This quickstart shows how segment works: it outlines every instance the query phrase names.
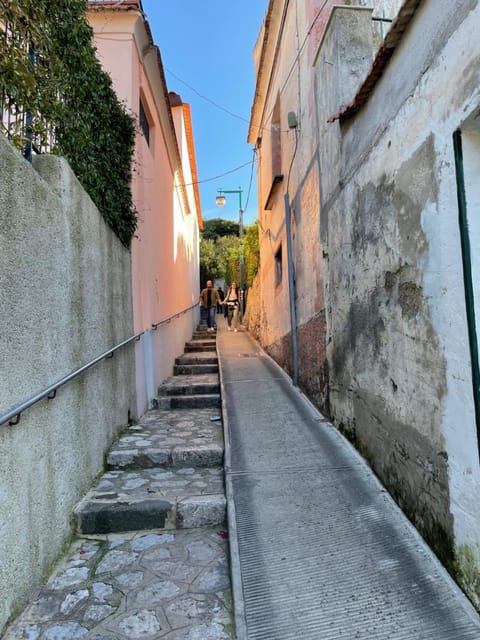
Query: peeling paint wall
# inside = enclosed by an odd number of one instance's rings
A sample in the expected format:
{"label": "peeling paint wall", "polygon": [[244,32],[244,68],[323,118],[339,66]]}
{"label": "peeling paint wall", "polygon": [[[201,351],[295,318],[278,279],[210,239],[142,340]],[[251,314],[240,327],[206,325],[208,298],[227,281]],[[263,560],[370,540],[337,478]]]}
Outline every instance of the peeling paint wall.
{"label": "peeling paint wall", "polygon": [[[317,51],[338,0],[295,0],[291,2],[273,0],[268,7],[268,23],[263,25],[254,53],[257,76],[257,84],[249,134],[257,148],[260,249],[260,273],[259,288],[261,292],[260,315],[256,328],[262,346],[291,376],[297,363],[299,385],[318,407],[328,415],[328,372],[326,336],[325,282],[323,278],[325,258],[321,243],[321,231],[324,223],[320,205],[320,193],[324,186],[320,184],[319,149],[325,143],[318,134],[316,83],[319,77],[315,70]],[[378,45],[389,28],[389,22],[372,21],[372,15],[378,18],[394,18],[402,0],[357,0],[343,19],[352,19],[353,25],[344,41],[321,61],[325,68],[337,70],[338,62],[347,53],[352,64],[338,86],[346,99],[353,92],[372,60],[374,45]],[[292,247],[292,265],[295,291],[291,293],[288,278],[285,196],[291,207]],[[297,349],[296,359],[293,349],[290,306],[295,305]],[[333,145],[329,150],[334,158],[338,152]],[[369,43],[365,44],[365,32],[368,26]]]}
{"label": "peeling paint wall", "polygon": [[[259,167],[258,182],[260,208],[265,210],[259,212],[260,264],[259,287],[261,292],[260,319],[257,323],[259,339],[266,350],[290,375],[293,371],[289,284],[285,216],[285,198],[287,194],[291,209],[292,243],[292,258],[296,288],[294,297],[297,326],[297,338],[299,370],[298,383],[319,407],[326,408],[327,371],[326,367],[324,289],[322,277],[322,256],[319,248],[320,224],[319,173],[317,152],[314,57],[335,0],[315,0],[308,3],[297,1],[289,3],[277,1],[273,9],[281,15],[286,8],[285,19],[279,38],[281,43],[273,60],[272,82],[265,100],[261,133],[257,154]],[[284,178],[272,189],[272,167],[278,159],[273,156],[279,152],[281,156],[279,171]],[[279,143],[275,146],[272,139],[276,134],[272,126],[278,119]],[[277,276],[281,262],[281,279]],[[297,126],[291,126],[293,116]]]}
{"label": "peeling paint wall", "polygon": [[341,80],[348,71],[349,60],[336,58],[338,68],[325,70],[324,57],[333,56],[346,24],[333,21],[317,57],[316,77],[320,151],[321,230],[325,260],[326,282],[325,292],[331,413],[336,423],[357,445],[398,502],[476,604],[480,604],[480,589],[475,575],[480,569],[480,478],[460,242],[453,134],[480,106],[480,9],[478,3],[437,0],[423,3],[368,102],[358,114],[343,124],[326,124],[326,119],[352,98],[332,103],[342,92]]}

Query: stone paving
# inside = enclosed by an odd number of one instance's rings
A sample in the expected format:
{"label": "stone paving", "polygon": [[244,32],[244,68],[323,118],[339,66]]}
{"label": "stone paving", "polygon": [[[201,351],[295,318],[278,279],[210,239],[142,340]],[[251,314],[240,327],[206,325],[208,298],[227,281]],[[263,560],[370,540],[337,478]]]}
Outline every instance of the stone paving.
{"label": "stone paving", "polygon": [[119,468],[137,468],[139,464],[139,458],[143,458],[143,466],[155,466],[159,464],[173,466],[190,466],[192,461],[186,458],[186,451],[209,451],[216,452],[216,456],[208,464],[220,465],[223,461],[223,432],[219,412],[211,408],[201,408],[197,409],[186,409],[151,411],[144,415],[138,423],[130,426],[121,436],[111,449],[107,461],[109,466]]}
{"label": "stone paving", "polygon": [[121,534],[80,538],[71,547],[66,559],[4,636],[4,640],[116,640],[229,640],[233,639],[226,531],[218,527],[176,531]]}
{"label": "stone paving", "polygon": [[[212,394],[210,383],[218,384],[218,374],[202,372],[202,363],[210,365],[216,360],[215,341],[198,340],[200,352],[194,352],[195,341],[188,342],[188,352],[178,358],[176,367],[194,368],[195,374],[173,376],[159,389],[160,409],[150,411],[137,423],[126,428],[108,454],[106,472],[75,509],[79,531],[68,552],[46,584],[33,594],[28,605],[3,635],[3,640],[232,640],[235,636],[232,610],[223,468],[223,432],[219,395]],[[193,393],[204,394],[204,405],[189,409]],[[174,394],[180,407],[174,410],[169,406],[169,394]]]}

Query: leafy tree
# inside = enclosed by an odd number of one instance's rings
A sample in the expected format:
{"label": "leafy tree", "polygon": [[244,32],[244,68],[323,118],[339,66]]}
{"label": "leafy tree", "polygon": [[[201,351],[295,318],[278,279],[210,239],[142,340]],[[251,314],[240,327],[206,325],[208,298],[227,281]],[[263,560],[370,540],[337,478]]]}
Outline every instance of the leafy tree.
{"label": "leafy tree", "polygon": [[213,279],[221,277],[218,265],[218,259],[215,241],[207,238],[201,240],[200,249],[200,279],[202,287],[204,286],[207,279]]}
{"label": "leafy tree", "polygon": [[204,221],[204,227],[202,231],[202,238],[215,240],[218,238],[225,236],[232,236],[239,235],[239,223],[218,218],[217,218]]}
{"label": "leafy tree", "polygon": [[[200,274],[202,287],[206,279],[224,279],[227,284],[233,281],[240,282],[240,260],[242,244],[237,234],[223,235],[214,238],[202,238],[200,246]],[[257,223],[245,227],[243,240],[244,262],[244,285],[250,286],[258,269],[259,252]],[[216,228],[225,228],[218,224]]]}

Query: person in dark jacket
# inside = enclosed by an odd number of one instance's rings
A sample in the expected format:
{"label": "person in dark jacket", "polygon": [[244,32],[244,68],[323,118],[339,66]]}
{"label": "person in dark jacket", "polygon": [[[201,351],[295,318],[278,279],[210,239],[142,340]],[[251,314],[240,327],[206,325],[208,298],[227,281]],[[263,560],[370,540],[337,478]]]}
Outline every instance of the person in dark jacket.
{"label": "person in dark jacket", "polygon": [[211,280],[206,281],[206,287],[201,291],[199,301],[200,305],[205,311],[206,315],[207,327],[208,327],[207,331],[214,331],[216,326],[215,319],[215,314],[217,303],[219,299],[217,290],[213,288],[213,284]]}

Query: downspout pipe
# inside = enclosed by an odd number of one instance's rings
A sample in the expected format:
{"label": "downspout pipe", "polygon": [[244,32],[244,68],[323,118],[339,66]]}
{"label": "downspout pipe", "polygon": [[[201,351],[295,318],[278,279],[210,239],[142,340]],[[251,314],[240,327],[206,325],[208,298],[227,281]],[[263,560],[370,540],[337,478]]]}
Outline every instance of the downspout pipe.
{"label": "downspout pipe", "polygon": [[469,236],[464,172],[463,159],[462,138],[461,131],[457,130],[453,135],[453,139],[457,184],[457,195],[459,211],[459,222],[462,256],[465,297],[472,375],[473,395],[477,432],[477,443],[480,454],[480,373],[478,347],[478,339],[476,327],[472,273],[470,238]]}
{"label": "downspout pipe", "polygon": [[294,386],[298,386],[298,357],[297,334],[297,326],[295,300],[295,287],[293,263],[292,241],[291,234],[291,213],[289,192],[284,195],[287,253],[288,282],[289,288],[289,300],[291,331],[292,365],[292,381]]}

